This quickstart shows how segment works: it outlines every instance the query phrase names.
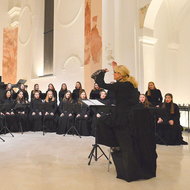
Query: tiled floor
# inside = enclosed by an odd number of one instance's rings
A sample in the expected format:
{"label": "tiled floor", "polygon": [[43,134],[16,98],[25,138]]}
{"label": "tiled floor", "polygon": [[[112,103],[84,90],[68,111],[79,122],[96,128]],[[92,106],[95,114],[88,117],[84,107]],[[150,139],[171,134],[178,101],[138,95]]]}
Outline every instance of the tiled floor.
{"label": "tiled floor", "polygon": [[[109,172],[107,171],[108,165],[107,161],[103,156],[97,163],[93,160],[91,165],[88,167],[88,155],[92,147],[91,146],[94,141],[93,137],[85,137],[81,138],[74,136],[65,136],[47,133],[44,137],[41,132],[32,133],[32,132],[22,134],[16,134],[13,139],[9,134],[1,135],[6,141],[4,143],[0,141],[0,190],[81,190],[129,190],[184,190],[190,188],[190,146],[166,146],[158,145],[157,148],[158,157],[157,164],[157,177],[149,180],[139,181],[129,183],[122,180],[117,179],[114,166],[112,164]],[[190,143],[190,133],[184,133],[184,139]],[[107,147],[103,147],[103,148],[107,155],[109,150]]]}

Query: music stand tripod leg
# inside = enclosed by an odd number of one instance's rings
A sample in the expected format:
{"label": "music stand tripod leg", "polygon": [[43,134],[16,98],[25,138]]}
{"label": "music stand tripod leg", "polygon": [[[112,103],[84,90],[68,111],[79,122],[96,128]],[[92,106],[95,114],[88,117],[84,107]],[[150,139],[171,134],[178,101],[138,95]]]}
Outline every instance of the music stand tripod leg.
{"label": "music stand tripod leg", "polygon": [[6,141],[4,139],[0,137],[0,139],[4,142]]}
{"label": "music stand tripod leg", "polygon": [[88,165],[92,164],[91,163],[92,158],[93,156],[96,157],[94,155],[95,147],[96,146],[92,145],[93,147],[88,157],[89,159]]}
{"label": "music stand tripod leg", "polygon": [[45,121],[45,117],[44,115],[42,122],[43,133],[43,137],[45,134],[45,123],[44,125]]}
{"label": "music stand tripod leg", "polygon": [[9,133],[10,133],[13,138],[14,136],[10,130],[7,126],[7,121],[5,116],[5,123],[4,127],[8,132]]}

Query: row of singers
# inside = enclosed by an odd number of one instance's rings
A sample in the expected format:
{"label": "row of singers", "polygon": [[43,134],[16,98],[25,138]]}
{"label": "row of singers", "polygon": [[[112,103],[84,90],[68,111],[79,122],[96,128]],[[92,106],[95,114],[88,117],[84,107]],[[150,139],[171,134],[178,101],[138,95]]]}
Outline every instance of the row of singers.
{"label": "row of singers", "polygon": [[[57,132],[57,134],[65,134],[73,124],[77,129],[80,135],[93,135],[95,131],[94,130],[97,123],[103,120],[111,121],[107,117],[113,117],[113,111],[114,109],[110,106],[111,102],[104,90],[100,91],[100,96],[99,101],[108,106],[96,108],[90,110],[88,106],[81,101],[87,99],[87,96],[85,90],[80,93],[78,101],[74,102],[72,98],[72,93],[68,90],[61,101],[58,106],[52,91],[49,90],[46,96],[44,102],[40,97],[40,93],[36,91],[32,100],[30,104],[24,99],[24,94],[20,90],[17,97],[15,101],[11,99],[11,92],[7,90],[5,98],[0,110],[1,128],[5,122],[11,131],[16,132],[21,131],[21,127],[22,125],[22,130],[27,131],[31,130],[36,131],[44,130],[48,132]],[[173,96],[170,94],[166,94],[165,97],[164,103],[160,105],[161,110],[156,115],[156,126],[155,126],[160,138],[157,139],[157,143],[162,144],[187,144],[183,141],[182,132],[182,128],[180,124],[180,118],[179,109],[177,104],[173,103]],[[148,108],[152,107],[151,103],[150,103],[145,95],[141,94],[139,97],[139,105],[143,105],[143,107]],[[111,123],[107,124],[111,126]]]}
{"label": "row of singers", "polygon": [[[52,91],[49,90],[46,96],[44,102],[40,97],[40,93],[36,91],[34,94],[34,97],[30,103],[24,99],[24,95],[22,91],[19,91],[16,100],[11,99],[11,92],[7,90],[5,98],[3,102],[0,107],[0,124],[2,129],[6,125],[11,132],[28,131],[39,131],[43,130],[47,132],[55,132],[58,134],[64,134],[74,125],[79,134],[84,136],[93,135],[95,131],[94,130],[96,120],[106,115],[110,115],[111,107],[104,107],[96,109],[91,109],[85,104],[81,101],[87,99],[87,96],[85,90],[80,93],[78,101],[74,102],[72,98],[72,93],[69,91],[67,91],[62,100],[58,106]],[[101,90],[99,101],[106,105],[110,105],[110,101],[106,97],[106,92]],[[72,133],[76,133],[76,131],[71,131]]]}
{"label": "row of singers", "polygon": [[[43,94],[39,87],[39,84],[35,84],[33,89],[30,94],[31,100],[34,98],[34,94],[35,92],[39,92],[40,96],[41,99],[45,99],[46,96],[48,91],[51,90],[53,93],[55,99],[57,100],[57,95],[60,103],[64,97],[65,93],[68,91],[66,82],[61,85],[61,89],[59,91],[58,96],[56,91],[54,85],[50,83],[49,85],[48,83],[48,88],[46,92],[44,93]],[[162,103],[163,98],[162,97],[161,91],[154,86],[156,85],[152,82],[149,82],[148,85],[148,89],[145,94],[149,101],[153,106],[156,106]],[[3,96],[4,97],[7,90],[11,91],[11,93],[12,99],[16,99],[19,91],[21,91],[22,91],[24,95],[24,99],[28,101],[29,99],[29,95],[26,89],[24,84],[20,84],[19,90],[18,89],[17,94],[12,87],[11,83],[7,84],[6,89]],[[77,80],[75,87],[75,88],[72,92],[72,97],[74,101],[77,101],[79,97],[80,92],[85,90],[82,87],[81,83],[78,81]],[[95,83],[94,86],[89,95],[89,99],[99,99],[100,97],[100,92],[102,89],[97,85],[99,84]],[[115,103],[114,96],[114,95],[112,92],[108,91],[108,96],[112,102],[113,103]]]}

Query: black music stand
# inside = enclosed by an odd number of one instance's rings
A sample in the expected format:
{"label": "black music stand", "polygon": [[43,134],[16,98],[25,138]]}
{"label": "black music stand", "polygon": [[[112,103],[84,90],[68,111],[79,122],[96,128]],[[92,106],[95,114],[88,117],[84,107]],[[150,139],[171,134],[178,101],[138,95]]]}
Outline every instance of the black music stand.
{"label": "black music stand", "polygon": [[[70,126],[70,122],[73,122],[71,123],[71,127],[69,127],[69,128],[63,136],[68,135],[66,134],[70,134],[68,133],[72,131],[72,135],[76,134],[75,133],[76,131],[76,133],[79,137],[80,139],[81,137],[81,136],[76,127],[76,123],[77,117],[76,119],[76,114],[72,113],[74,114],[74,122],[71,121],[71,119],[69,119],[67,126]],[[72,106],[72,110],[75,110],[75,104],[71,104],[70,106]]]}
{"label": "black music stand", "polygon": [[[23,104],[16,104],[14,108],[15,111],[18,112],[23,112],[23,109],[25,113],[26,111],[26,109],[29,105],[29,103],[25,103]],[[23,132],[23,128],[21,122],[21,114],[19,113],[17,113],[19,121],[19,126],[21,134],[23,134],[24,130]]]}
{"label": "black music stand", "polygon": [[[95,126],[95,133],[94,135],[95,139],[95,143],[91,145],[93,146],[93,147],[88,157],[89,159],[88,165],[90,165],[93,157],[94,157],[95,161],[99,161],[97,160],[103,156],[108,160],[111,165],[111,162],[107,155],[105,153],[102,149],[98,143],[97,139],[97,135],[96,124]],[[97,109],[100,107],[104,107],[107,106],[97,100],[93,100],[89,99],[90,100],[82,100],[84,104],[85,103],[88,106],[92,108]],[[98,149],[100,150],[101,154],[102,155],[98,156]]]}
{"label": "black music stand", "polygon": [[[45,107],[45,103],[41,101],[40,103],[39,101],[38,107],[35,109],[39,111],[37,112],[41,112],[42,116],[41,114],[42,124],[43,135],[45,135],[45,133],[44,128],[45,130],[44,123],[44,119],[43,114]],[[35,113],[35,110],[34,111]]]}
{"label": "black music stand", "polygon": [[44,115],[47,105],[46,106],[45,102],[41,102],[41,104],[39,104],[39,110],[41,110],[42,114],[42,123],[43,137],[45,134],[45,123],[44,125],[45,121],[45,115]]}
{"label": "black music stand", "polygon": [[51,108],[49,104],[47,104],[44,102],[42,102],[39,107],[43,114],[42,124],[43,130],[43,137],[45,134],[45,127],[46,129],[45,124],[45,115],[46,117],[45,112],[49,112]]}
{"label": "black music stand", "polygon": [[[64,136],[68,134],[69,134],[70,130],[71,131],[77,132],[76,133],[79,137],[80,139],[81,137],[81,136],[78,131],[76,127],[76,116],[74,119],[74,123],[72,123],[71,127],[68,129],[64,135]],[[69,122],[68,123],[70,123],[70,119]],[[75,134],[73,133],[72,133],[73,135]],[[69,125],[70,124],[68,124],[68,125]]]}
{"label": "black music stand", "polygon": [[159,114],[160,116],[162,112],[162,108],[154,107],[150,107],[149,109],[151,114],[153,115],[154,124],[155,130],[155,137],[161,141],[164,145],[168,145],[166,141],[158,134],[157,129],[157,121]]}
{"label": "black music stand", "polygon": [[[10,133],[13,138],[14,136],[10,130],[10,128],[9,130],[7,126],[6,115],[1,115],[3,116],[2,119],[4,119],[4,123],[3,125],[3,120],[1,120],[2,130],[1,128],[0,133],[4,131],[4,133],[5,135],[8,130],[9,135]],[[12,106],[12,104],[1,104],[0,107],[0,112],[6,112],[7,110],[11,110]]]}

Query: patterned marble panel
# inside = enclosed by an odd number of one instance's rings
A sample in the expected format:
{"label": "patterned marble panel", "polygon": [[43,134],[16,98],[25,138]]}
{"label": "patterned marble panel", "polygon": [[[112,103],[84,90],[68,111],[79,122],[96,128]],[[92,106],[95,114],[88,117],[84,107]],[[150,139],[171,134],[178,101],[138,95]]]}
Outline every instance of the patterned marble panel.
{"label": "patterned marble panel", "polygon": [[18,41],[18,28],[5,28],[3,32],[3,66],[2,70],[3,82],[8,83],[6,82],[14,83],[16,82],[17,76],[17,59]]}

